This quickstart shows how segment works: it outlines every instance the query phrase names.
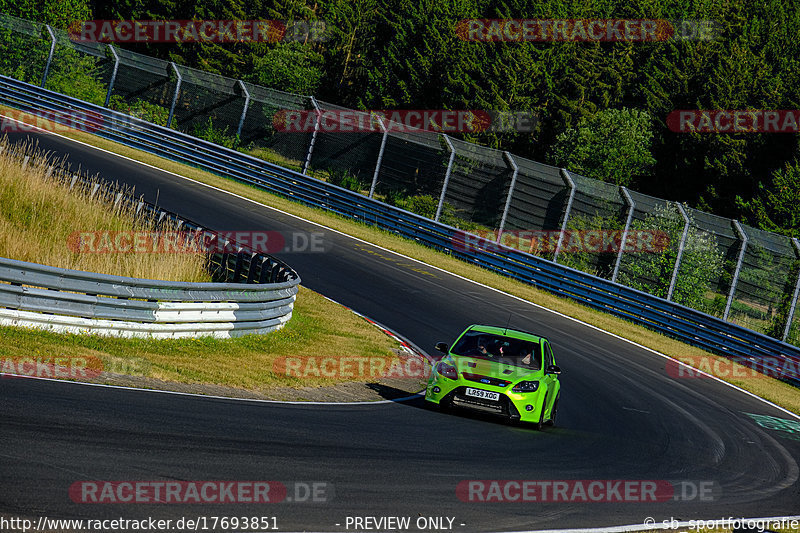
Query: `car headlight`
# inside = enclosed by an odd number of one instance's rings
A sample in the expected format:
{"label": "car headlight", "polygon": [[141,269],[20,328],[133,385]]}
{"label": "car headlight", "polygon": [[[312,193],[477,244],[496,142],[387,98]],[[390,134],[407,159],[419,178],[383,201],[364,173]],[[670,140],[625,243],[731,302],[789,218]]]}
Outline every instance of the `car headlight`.
{"label": "car headlight", "polygon": [[515,385],[512,389],[513,392],[521,393],[534,392],[538,390],[539,385],[539,381],[522,381]]}
{"label": "car headlight", "polygon": [[444,362],[440,362],[437,367],[437,372],[441,375],[450,379],[454,380],[458,379],[457,371],[455,367],[449,364]]}

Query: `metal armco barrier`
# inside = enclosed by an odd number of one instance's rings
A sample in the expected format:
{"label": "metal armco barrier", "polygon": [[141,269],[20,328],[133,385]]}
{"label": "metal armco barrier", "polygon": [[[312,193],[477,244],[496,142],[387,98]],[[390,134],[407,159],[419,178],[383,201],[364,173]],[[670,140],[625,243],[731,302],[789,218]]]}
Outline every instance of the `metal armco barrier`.
{"label": "metal armco barrier", "polygon": [[171,282],[122,277],[58,268],[0,257],[0,326],[24,326],[70,333],[87,333],[125,337],[174,338],[211,336],[221,338],[267,333],[283,326],[291,317],[299,280],[270,284],[206,283]]}
{"label": "metal armco barrier", "polygon": [[[193,137],[72,98],[5,77],[0,75],[0,103],[27,111],[80,111],[95,117],[87,127],[96,135],[173,160],[189,164],[211,172],[257,186],[273,193],[386,229],[424,245],[446,251],[456,257],[585,305],[614,315],[698,347],[745,362],[757,362],[763,358],[781,358],[800,369],[800,348],[689,308],[529,254],[497,245],[486,249],[470,246],[462,231],[333,185],[229,149]],[[800,385],[797,372],[787,372],[781,377],[795,385]]]}

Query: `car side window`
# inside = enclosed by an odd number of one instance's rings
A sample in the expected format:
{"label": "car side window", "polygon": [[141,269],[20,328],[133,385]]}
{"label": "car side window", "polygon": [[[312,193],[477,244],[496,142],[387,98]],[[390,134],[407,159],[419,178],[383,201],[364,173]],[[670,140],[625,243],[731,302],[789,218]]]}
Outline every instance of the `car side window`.
{"label": "car side window", "polygon": [[549,366],[554,365],[553,357],[549,343],[546,340],[544,343],[545,366],[546,369]]}

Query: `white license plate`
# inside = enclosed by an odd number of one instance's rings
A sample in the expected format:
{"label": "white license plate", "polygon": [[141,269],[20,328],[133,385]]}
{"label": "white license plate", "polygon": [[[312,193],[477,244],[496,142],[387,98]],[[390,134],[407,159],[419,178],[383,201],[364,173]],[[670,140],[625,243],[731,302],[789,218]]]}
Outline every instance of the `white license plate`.
{"label": "white license plate", "polygon": [[487,391],[479,389],[467,388],[466,391],[466,395],[478,398],[486,399],[494,401],[499,401],[499,393],[495,392]]}

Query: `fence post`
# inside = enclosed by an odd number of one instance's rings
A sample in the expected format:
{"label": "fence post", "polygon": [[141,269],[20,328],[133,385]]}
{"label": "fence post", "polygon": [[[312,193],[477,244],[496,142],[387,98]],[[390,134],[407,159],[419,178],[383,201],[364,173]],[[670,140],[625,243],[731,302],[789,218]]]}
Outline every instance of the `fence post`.
{"label": "fence post", "polygon": [[250,99],[250,95],[245,86],[242,80],[237,80],[239,85],[243,92],[245,96],[245,100],[242,113],[238,124],[236,136],[239,137],[241,136],[241,132],[246,115],[248,110]]}
{"label": "fence post", "polygon": [[635,203],[626,187],[622,186],[621,185],[620,190],[626,203],[628,206],[628,212],[623,232],[621,237],[621,241],[612,276],[611,281],[616,282],[619,270],[627,239],[635,208]]}
{"label": "fence post", "polygon": [[506,222],[516,183],[518,174],[518,166],[513,159],[513,156],[508,151],[504,151],[504,156],[509,163],[513,171],[510,185],[498,231],[496,243],[500,243]]}
{"label": "fence post", "polygon": [[388,135],[388,131],[383,122],[383,117],[377,116],[379,126],[383,132],[383,134],[378,156],[368,197],[373,198],[378,179],[380,169],[384,153]]}
{"label": "fence post", "polygon": [[727,320],[737,286],[743,260],[745,254],[748,241],[748,238],[746,234],[738,221],[733,220],[734,227],[742,242],[741,249],[738,258],[736,267],[734,272],[730,290],[727,301],[723,317],[724,322]]}
{"label": "fence post", "polygon": [[44,25],[51,39],[51,44],[49,54],[46,63],[41,83],[41,87],[44,88],[46,82],[53,57],[56,44],[56,38],[50,26],[48,25]]}
{"label": "fence post", "polygon": [[675,264],[668,291],[667,298],[666,296],[667,301],[671,301],[676,284],[677,277],[679,273],[679,270],[683,255],[690,225],[690,220],[682,204],[676,202],[676,205],[680,213],[684,220],[684,227],[679,245]]}
{"label": "fence post", "polygon": [[[788,338],[793,320],[799,293],[800,295],[800,272],[798,272],[798,278],[796,282],[785,327],[781,341],[786,342]],[[793,238],[792,242],[799,256],[800,254],[800,240]]]}
{"label": "fence post", "polygon": [[562,168],[561,173],[562,178],[566,184],[570,188],[570,192],[562,223],[562,225],[553,259],[553,263],[557,263],[557,258],[560,252],[569,217],[573,204],[576,190],[576,186],[569,173],[566,169]]}
{"label": "fence post", "polygon": [[450,155],[448,164],[445,175],[442,189],[434,220],[434,221],[438,222],[442,211],[449,182],[453,164],[456,153],[455,149],[446,134],[443,134],[442,136],[450,151]]}
{"label": "fence post", "polygon": [[167,125],[170,129],[174,115],[174,111],[176,106],[182,82],[182,77],[176,66],[174,62],[169,63],[178,77],[170,109]]}
{"label": "fence post", "polygon": [[115,63],[110,80],[105,100],[104,107],[109,108],[110,100],[115,82],[118,71],[119,63],[120,62],[118,54],[117,54],[113,45],[109,44],[108,46],[115,59]]}
{"label": "fence post", "polygon": [[314,131],[313,131],[308,150],[306,159],[302,170],[302,174],[306,174],[309,167],[314,147],[316,140],[318,134],[321,117],[321,112],[315,98],[311,96],[311,101],[315,109],[315,120]]}

